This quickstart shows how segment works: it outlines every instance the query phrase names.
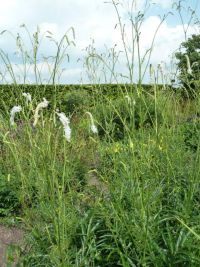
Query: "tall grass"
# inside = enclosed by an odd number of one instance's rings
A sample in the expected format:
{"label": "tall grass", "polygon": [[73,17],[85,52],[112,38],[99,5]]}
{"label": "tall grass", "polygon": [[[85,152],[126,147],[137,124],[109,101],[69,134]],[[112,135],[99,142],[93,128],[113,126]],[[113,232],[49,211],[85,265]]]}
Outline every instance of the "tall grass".
{"label": "tall grass", "polygon": [[[19,258],[19,266],[110,266],[200,266],[199,193],[200,184],[199,179],[200,168],[199,149],[199,121],[192,118],[187,122],[188,116],[198,112],[199,99],[183,103],[178,95],[166,83],[162,90],[154,80],[150,91],[145,91],[142,87],[142,70],[146,71],[146,67],[142,69],[142,61],[139,48],[139,30],[143,22],[143,17],[138,13],[135,18],[131,17],[132,29],[132,50],[139,58],[139,67],[138,86],[123,90],[115,73],[115,65],[119,58],[113,49],[112,60],[105,58],[90,47],[88,56],[85,61],[86,70],[95,83],[99,80],[95,67],[100,65],[111,83],[113,78],[118,85],[118,92],[114,95],[100,93],[101,84],[94,85],[94,90],[87,101],[80,107],[76,100],[76,93],[71,95],[72,109],[67,111],[65,115],[69,117],[71,133],[69,143],[65,138],[63,126],[58,116],[62,110],[58,110],[57,93],[51,104],[40,111],[37,124],[34,124],[34,116],[40,94],[36,94],[31,103],[27,102],[22,93],[17,101],[22,107],[22,112],[15,114],[15,125],[9,125],[9,109],[0,118],[0,186],[0,216],[7,221],[11,218],[19,222],[26,232],[25,246],[18,249]],[[57,52],[49,80],[57,89],[58,83],[56,79],[62,59],[66,52],[62,42],[67,39],[66,49],[71,44],[65,35],[57,45]],[[128,49],[125,39],[125,34],[116,1],[111,1],[117,13],[129,74],[129,83],[134,84],[134,57],[130,59],[127,53]],[[36,84],[42,82],[37,67],[38,34],[35,33],[33,44],[33,60]],[[14,79],[13,91],[18,86]],[[154,38],[149,51],[151,55]],[[13,77],[12,67],[9,74]],[[132,1],[132,9],[136,2]],[[147,56],[147,67],[149,61]]]}

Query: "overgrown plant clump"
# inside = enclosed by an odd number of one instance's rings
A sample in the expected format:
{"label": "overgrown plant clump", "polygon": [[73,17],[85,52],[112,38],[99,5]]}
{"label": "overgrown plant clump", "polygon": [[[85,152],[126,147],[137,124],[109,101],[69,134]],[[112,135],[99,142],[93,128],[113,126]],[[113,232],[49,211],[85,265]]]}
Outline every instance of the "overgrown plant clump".
{"label": "overgrown plant clump", "polygon": [[181,51],[176,53],[176,57],[178,61],[178,68],[180,72],[179,77],[181,83],[184,88],[183,92],[183,96],[191,98],[195,98],[199,95],[200,79],[200,66],[199,68],[200,62],[200,44],[199,46],[200,39],[200,35],[191,35],[193,36],[186,41],[181,44]]}
{"label": "overgrown plant clump", "polygon": [[[114,48],[109,50],[109,54],[98,55],[97,50],[92,46],[88,48],[88,54],[84,63],[88,75],[92,80],[90,85],[71,86],[59,85],[61,61],[67,57],[67,49],[74,43],[66,34],[59,42],[55,42],[57,49],[49,75],[48,86],[43,84],[41,75],[37,67],[38,57],[38,43],[39,29],[34,35],[33,58],[35,85],[18,84],[11,66],[9,72],[13,79],[13,84],[1,86],[0,116],[0,219],[5,222],[5,218],[10,218],[20,222],[26,231],[25,244],[19,250],[19,266],[64,266],[88,267],[105,266],[110,267],[125,266],[200,266],[200,254],[199,197],[200,183],[199,179],[200,165],[199,149],[200,145],[199,132],[199,99],[182,99],[165,83],[158,85],[151,66],[152,81],[150,85],[142,86],[144,75],[149,67],[150,59],[158,27],[151,45],[146,54],[142,56],[140,49],[140,30],[150,3],[146,1],[144,12],[135,10],[137,2],[131,1],[129,16],[132,42],[126,42],[125,28],[119,11],[122,1],[112,1],[117,15],[124,53],[127,63],[128,76],[122,73],[128,80],[128,84],[118,82],[119,75],[116,71],[116,65],[119,59],[119,55]],[[101,81],[102,72],[106,81],[117,83],[108,85],[94,82]],[[17,43],[23,54],[22,40],[19,35]],[[23,80],[25,84],[27,77],[24,72]],[[70,30],[72,40],[75,33]],[[135,76],[138,81],[134,84]],[[0,56],[5,56],[1,51]]]}
{"label": "overgrown plant clump", "polygon": [[[29,235],[28,242],[30,246],[28,251],[21,250],[21,263],[27,266],[39,265],[58,266],[97,266],[156,265],[161,266],[183,264],[199,265],[198,256],[200,252],[198,248],[198,191],[199,142],[196,138],[195,149],[191,147],[193,140],[189,141],[184,132],[188,124],[186,120],[181,123],[172,123],[177,120],[171,113],[172,108],[181,110],[179,103],[174,96],[164,93],[134,98],[131,94],[112,99],[99,95],[99,104],[91,104],[82,106],[83,114],[79,111],[75,116],[71,112],[70,125],[68,119],[61,110],[53,112],[47,109],[47,104],[40,112],[37,124],[33,128],[34,116],[38,103],[34,104],[28,108],[26,102],[14,120],[14,124],[10,124],[9,117],[1,118],[1,143],[2,149],[1,164],[5,174],[1,178],[3,186],[0,194],[2,199],[1,216],[22,216]],[[117,117],[121,129],[117,132],[115,117]],[[70,127],[70,136],[66,135],[65,128]],[[137,111],[141,122],[137,128],[137,115]],[[35,112],[30,113],[30,118],[25,115],[33,109]],[[191,250],[193,242],[197,246]],[[195,128],[197,122],[192,122]],[[100,133],[104,129],[104,136]]]}

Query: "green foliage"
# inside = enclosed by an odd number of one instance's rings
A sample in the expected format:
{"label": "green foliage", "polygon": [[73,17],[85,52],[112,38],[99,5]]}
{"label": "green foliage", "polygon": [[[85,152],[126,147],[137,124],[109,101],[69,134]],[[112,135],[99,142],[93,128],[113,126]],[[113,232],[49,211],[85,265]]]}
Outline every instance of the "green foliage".
{"label": "green foliage", "polygon": [[18,192],[18,187],[16,183],[13,184],[13,181],[8,181],[7,177],[1,174],[0,177],[0,217],[15,215],[19,213],[21,206],[19,197]]}
{"label": "green foliage", "polygon": [[155,101],[153,96],[144,94],[142,98],[135,98],[131,95],[118,98],[112,100],[108,100],[106,105],[102,103],[96,106],[97,120],[99,124],[99,136],[104,137],[106,136],[110,138],[115,141],[121,140],[129,133],[133,130],[136,129],[153,127],[157,124],[162,124],[163,120],[162,113],[160,107],[155,107]]}
{"label": "green foliage", "polygon": [[183,86],[186,90],[185,96],[192,97],[192,98],[196,97],[199,92],[200,69],[200,35],[192,35],[189,39],[181,44],[182,51],[178,52],[175,54],[178,61],[177,65],[180,73],[179,76],[180,81]]}
{"label": "green foliage", "polygon": [[[99,124],[99,136],[103,138],[103,137],[108,136],[106,137],[111,138],[116,141],[124,138],[124,136],[127,130],[126,125],[128,126],[130,123],[131,116],[129,110],[129,108],[127,104],[127,99],[117,99],[108,101],[107,104],[103,103],[100,104],[96,106],[97,120]],[[134,112],[134,106],[133,108],[132,106],[133,110]]]}
{"label": "green foliage", "polygon": [[[89,94],[85,91],[76,90],[68,93],[64,95],[62,99],[60,105],[62,112],[63,112],[68,115],[79,112],[79,113],[84,111],[82,110],[87,106],[91,105],[92,104],[88,102],[92,100],[89,98]],[[58,103],[59,105],[59,102]]]}
{"label": "green foliage", "polygon": [[[200,231],[199,222],[199,168],[200,164],[198,155],[199,129],[198,120],[176,125],[175,111],[180,115],[179,102],[171,95],[151,87],[148,93],[142,91],[138,96],[136,92],[118,91],[106,94],[84,90],[70,91],[57,89],[55,107],[69,115],[75,114],[71,118],[72,139],[69,144],[64,138],[62,125],[52,110],[54,105],[42,116],[36,128],[29,127],[29,118],[24,115],[14,128],[8,126],[7,117],[2,116],[0,125],[1,143],[0,165],[3,172],[0,187],[0,198],[2,205],[1,216],[9,216],[22,211],[28,235],[26,250],[21,249],[20,265],[28,266],[124,266],[199,266],[200,251],[198,235]],[[98,126],[99,134],[94,136],[89,129],[90,120],[84,115],[86,111],[90,111],[94,118],[94,123]],[[34,96],[38,101],[43,97],[49,98],[41,91]],[[53,96],[50,101],[55,101]]]}
{"label": "green foliage", "polygon": [[183,131],[184,141],[187,148],[190,149],[195,152],[197,151],[200,143],[200,123],[199,118],[195,119],[195,117],[193,121],[192,119],[190,122],[184,124],[183,127]]}
{"label": "green foliage", "polygon": [[[86,104],[90,97],[97,98],[102,95],[112,98],[120,97],[122,93],[125,94],[130,93],[135,91],[137,86],[129,84],[125,85],[121,84],[107,84],[96,86],[98,85],[55,85],[57,86],[49,85],[20,85],[16,85],[9,84],[5,85],[0,85],[0,112],[7,113],[9,109],[15,105],[23,104],[23,97],[21,97],[22,92],[29,92],[32,96],[35,103],[42,100],[44,96],[50,103],[50,107],[54,108],[55,100],[57,106],[61,109],[66,110],[66,112],[73,112],[74,109],[78,109],[82,106]],[[148,92],[152,90],[152,85],[142,85],[143,90]],[[70,107],[66,107],[67,102]],[[158,88],[162,88],[161,84]]]}

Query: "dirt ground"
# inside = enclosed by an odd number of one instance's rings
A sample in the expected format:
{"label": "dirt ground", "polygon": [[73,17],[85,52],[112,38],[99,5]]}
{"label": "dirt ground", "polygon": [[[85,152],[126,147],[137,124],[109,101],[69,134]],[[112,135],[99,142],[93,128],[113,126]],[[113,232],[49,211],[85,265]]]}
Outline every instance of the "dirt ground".
{"label": "dirt ground", "polygon": [[[24,231],[20,229],[14,227],[10,228],[0,225],[0,267],[6,267],[8,262],[11,264],[8,266],[16,266],[17,260],[17,255],[10,255],[9,259],[7,259],[7,250],[9,246],[20,246],[22,243],[24,235]],[[14,254],[16,253],[11,253]],[[12,265],[11,263],[12,261]]]}

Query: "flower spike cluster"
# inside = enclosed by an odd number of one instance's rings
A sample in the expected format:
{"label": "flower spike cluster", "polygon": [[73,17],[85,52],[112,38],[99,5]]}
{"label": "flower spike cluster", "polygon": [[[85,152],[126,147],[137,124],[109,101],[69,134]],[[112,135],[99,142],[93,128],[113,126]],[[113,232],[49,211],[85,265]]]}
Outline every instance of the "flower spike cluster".
{"label": "flower spike cluster", "polygon": [[[56,109],[56,113],[59,118],[59,119],[63,126],[64,132],[65,137],[68,142],[71,142],[71,136],[70,119],[66,116],[64,112],[60,112],[57,110]],[[46,98],[43,98],[43,101],[38,104],[35,110],[34,115],[34,121],[33,126],[35,127],[37,124],[39,117],[40,119],[39,113],[41,110],[47,107],[48,107],[49,101],[46,100]],[[11,109],[10,114],[10,124],[13,125],[15,124],[14,120],[15,116],[15,114],[21,111],[22,110],[21,106],[15,106]],[[98,134],[98,130],[95,124],[94,125],[94,120],[92,114],[89,112],[84,113],[88,115],[89,115],[90,121],[90,128],[93,134]],[[21,94],[26,98],[27,103],[32,101],[31,96],[29,93],[25,93]]]}

